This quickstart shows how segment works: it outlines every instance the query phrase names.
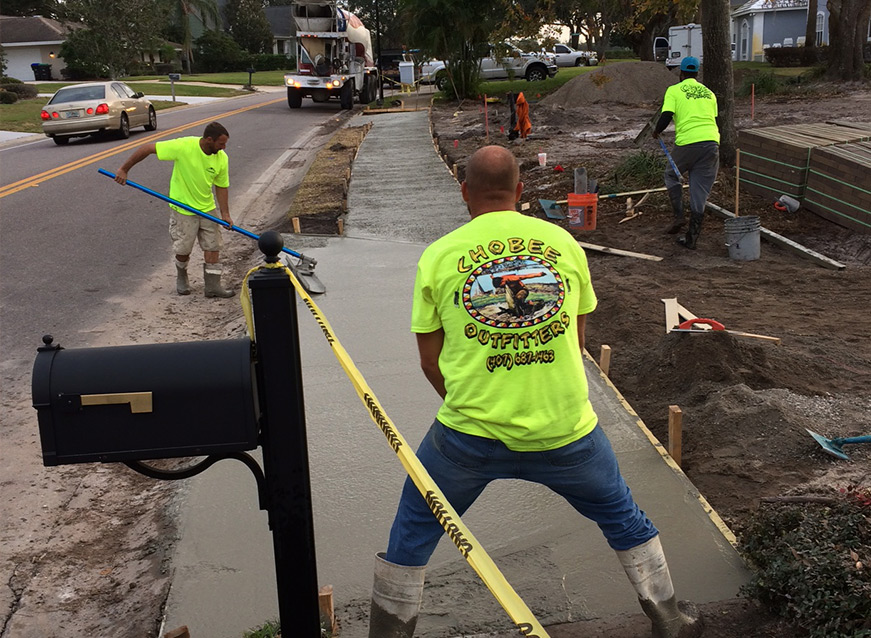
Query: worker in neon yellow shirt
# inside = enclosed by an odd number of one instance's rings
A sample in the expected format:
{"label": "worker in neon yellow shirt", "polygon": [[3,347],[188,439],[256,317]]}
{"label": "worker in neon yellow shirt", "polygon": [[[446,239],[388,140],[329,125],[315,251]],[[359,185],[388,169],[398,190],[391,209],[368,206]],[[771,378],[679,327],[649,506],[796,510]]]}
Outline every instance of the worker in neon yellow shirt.
{"label": "worker in neon yellow shirt", "polygon": [[[719,142],[718,109],[716,97],[712,91],[697,81],[700,64],[698,59],[689,55],[680,62],[680,82],[666,89],[661,115],[652,135],[656,140],[673,119],[675,124],[675,146],[671,156],[679,172],[688,176],[691,217],[689,227],[685,236],[678,239],[678,243],[687,248],[695,249],[704,217],[705,206],[716,178],[719,164]],[[683,191],[679,176],[669,161],[665,171],[665,183],[674,213],[674,221],[665,229],[668,234],[679,234],[685,222],[683,210]]]}
{"label": "worker in neon yellow shirt", "polygon": [[[619,470],[616,456],[591,404],[583,360],[586,317],[597,305],[585,254],[568,231],[546,221],[516,212],[522,189],[517,161],[508,148],[486,145],[469,158],[461,191],[472,219],[428,246],[418,262],[410,328],[416,336],[422,371],[443,402],[416,455],[449,503],[462,516],[492,480],[511,478],[541,483],[561,495],[582,515],[596,522],[617,556],[653,625],[653,635],[663,638],[697,638],[703,625],[692,603],[678,604],[656,527],[636,503]],[[432,499],[425,500],[411,480],[406,479],[385,552],[377,554],[369,628],[369,638],[410,638],[414,633],[422,596],[425,567],[449,523],[439,522]],[[451,540],[467,552],[478,549],[467,539],[452,534]]]}
{"label": "worker in neon yellow shirt", "polygon": [[[229,211],[229,193],[228,158],[225,151],[229,136],[225,127],[216,121],[205,126],[202,137],[189,136],[139,146],[117,172],[115,181],[124,185],[129,169],[153,153],[160,159],[174,162],[169,194],[171,198],[204,213],[213,214],[216,199],[223,220],[232,227],[233,223]],[[204,296],[209,297],[225,298],[233,296],[233,292],[224,288],[221,283],[222,266],[220,262],[220,254],[223,244],[220,225],[216,222],[170,204],[171,214],[169,230],[175,257],[177,294],[189,295],[191,291],[188,275],[188,264],[194,244],[198,242],[204,256]]]}

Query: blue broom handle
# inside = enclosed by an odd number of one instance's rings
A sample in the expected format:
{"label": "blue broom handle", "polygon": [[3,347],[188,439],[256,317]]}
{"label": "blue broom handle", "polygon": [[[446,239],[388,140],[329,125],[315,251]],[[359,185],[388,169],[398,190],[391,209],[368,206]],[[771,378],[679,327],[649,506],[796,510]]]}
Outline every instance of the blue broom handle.
{"label": "blue broom handle", "polygon": [[682,176],[668,150],[661,138],[657,138],[659,142],[675,173],[677,178],[681,181]]}
{"label": "blue broom handle", "polygon": [[[173,205],[215,222],[226,228],[237,232],[255,240],[259,240],[259,236],[252,232],[238,226],[233,225],[219,218],[196,209],[156,191],[150,189],[128,179],[126,184]],[[303,258],[301,254],[282,246],[282,251],[298,258]],[[113,179],[117,176],[110,172],[100,168],[98,172]]]}
{"label": "blue broom handle", "polygon": [[861,436],[842,438],[832,439],[839,445],[847,444],[866,443],[871,443],[871,434],[866,436]]}

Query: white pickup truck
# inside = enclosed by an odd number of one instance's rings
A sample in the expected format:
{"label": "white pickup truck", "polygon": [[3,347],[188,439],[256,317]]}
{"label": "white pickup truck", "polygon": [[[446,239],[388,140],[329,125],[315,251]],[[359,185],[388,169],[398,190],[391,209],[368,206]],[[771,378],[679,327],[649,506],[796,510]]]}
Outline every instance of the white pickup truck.
{"label": "white pickup truck", "polygon": [[552,52],[554,56],[556,64],[561,67],[582,66],[594,66],[598,64],[598,59],[595,52],[576,50],[565,44],[556,44],[553,48]]}
{"label": "white pickup truck", "polygon": [[[506,51],[504,55],[496,56],[496,47],[491,44],[487,56],[481,59],[481,76],[482,80],[521,78],[531,81],[539,81],[556,75],[558,68],[551,56],[524,52],[517,48],[507,45],[500,47]],[[446,90],[450,85],[445,62],[436,60],[424,63],[421,67],[420,78],[423,83],[435,83],[439,90]]]}

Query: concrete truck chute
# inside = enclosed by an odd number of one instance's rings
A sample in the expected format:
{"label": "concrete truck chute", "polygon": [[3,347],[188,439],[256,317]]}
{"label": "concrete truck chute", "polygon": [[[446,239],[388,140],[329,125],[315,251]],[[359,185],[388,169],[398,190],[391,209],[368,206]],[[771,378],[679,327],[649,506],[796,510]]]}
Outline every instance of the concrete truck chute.
{"label": "concrete truck chute", "polygon": [[369,103],[377,97],[378,75],[374,63],[370,34],[358,17],[351,13],[338,7],[336,1],[320,0],[296,0],[292,6],[292,14],[295,22],[297,43],[297,72],[284,75],[288,104],[291,109],[300,108],[304,96],[316,102],[326,102],[332,99],[338,99],[342,109],[351,109],[355,98],[361,103]]}

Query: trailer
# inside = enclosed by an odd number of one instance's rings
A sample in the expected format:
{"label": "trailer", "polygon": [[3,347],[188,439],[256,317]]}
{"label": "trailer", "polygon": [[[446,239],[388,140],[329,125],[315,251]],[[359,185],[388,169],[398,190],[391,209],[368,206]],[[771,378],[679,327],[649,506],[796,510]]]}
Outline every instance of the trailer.
{"label": "trailer", "polygon": [[352,109],[355,98],[363,105],[376,99],[378,86],[378,72],[375,66],[369,32],[354,14],[337,6],[337,2],[328,0],[295,0],[292,5],[292,13],[296,27],[297,53],[297,72],[284,75],[289,109],[300,109],[304,96],[317,103],[325,103],[332,99],[338,100],[342,109]]}
{"label": "trailer", "polygon": [[684,57],[691,56],[698,58],[701,64],[703,60],[702,43],[702,30],[699,24],[692,23],[684,25],[669,27],[668,38],[658,36],[654,41],[654,60],[659,61],[664,61],[667,68],[671,69],[679,66]]}

